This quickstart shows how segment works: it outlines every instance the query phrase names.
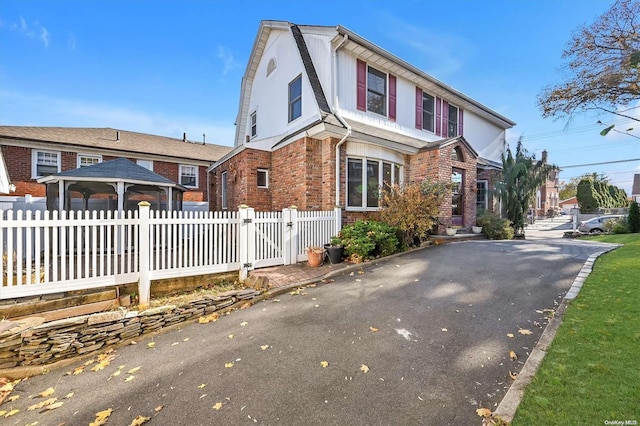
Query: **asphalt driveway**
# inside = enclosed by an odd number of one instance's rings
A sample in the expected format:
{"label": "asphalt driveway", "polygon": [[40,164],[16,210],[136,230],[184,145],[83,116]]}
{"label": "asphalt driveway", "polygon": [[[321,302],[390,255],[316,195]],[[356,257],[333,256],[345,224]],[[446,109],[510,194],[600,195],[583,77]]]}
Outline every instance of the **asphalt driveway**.
{"label": "asphalt driveway", "polygon": [[[3,424],[89,424],[99,410],[113,409],[107,424],[128,425],[137,416],[151,417],[150,424],[177,425],[244,424],[348,424],[353,425],[480,424],[475,411],[479,406],[495,409],[512,381],[509,374],[518,372],[541,334],[550,311],[556,308],[588,256],[603,246],[597,243],[561,239],[532,241],[470,241],[433,247],[382,261],[354,273],[336,277],[334,281],[288,293],[234,312],[208,324],[189,324],[114,350],[115,357],[102,371],[92,372],[89,365],[83,373],[64,375],[82,363],[19,383],[13,393],[21,398],[1,406],[0,410],[20,409],[18,413],[3,420]],[[44,412],[26,409],[44,399],[36,395],[52,387],[61,407]],[[511,360],[510,350],[519,358]]]}

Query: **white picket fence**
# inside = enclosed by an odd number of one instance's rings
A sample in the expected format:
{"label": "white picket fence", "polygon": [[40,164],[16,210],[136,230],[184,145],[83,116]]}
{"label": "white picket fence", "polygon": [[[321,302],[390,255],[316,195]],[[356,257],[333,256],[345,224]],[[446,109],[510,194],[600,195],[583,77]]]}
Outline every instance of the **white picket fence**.
{"label": "white picket fence", "polygon": [[276,212],[257,212],[249,207],[230,212],[179,212],[151,211],[146,203],[141,203],[139,210],[120,214],[109,212],[60,212],[0,211],[0,238],[2,242],[3,263],[0,267],[0,299],[14,298],[138,282],[141,304],[148,302],[151,280],[208,274],[239,270],[240,279],[245,279],[251,269],[269,266],[294,263],[306,260],[305,247],[326,244],[341,228],[341,213],[339,208],[329,211],[298,211],[292,208]]}

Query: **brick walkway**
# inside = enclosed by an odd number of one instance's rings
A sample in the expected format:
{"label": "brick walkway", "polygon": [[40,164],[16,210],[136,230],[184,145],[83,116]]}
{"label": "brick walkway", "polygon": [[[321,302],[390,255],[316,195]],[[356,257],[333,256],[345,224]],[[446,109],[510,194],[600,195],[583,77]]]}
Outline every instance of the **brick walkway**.
{"label": "brick walkway", "polygon": [[270,288],[277,288],[292,284],[312,281],[317,279],[332,271],[342,269],[352,264],[345,262],[335,264],[331,264],[327,262],[318,267],[310,267],[307,262],[301,262],[293,265],[285,265],[263,268],[250,271],[249,276],[264,277],[268,278]]}

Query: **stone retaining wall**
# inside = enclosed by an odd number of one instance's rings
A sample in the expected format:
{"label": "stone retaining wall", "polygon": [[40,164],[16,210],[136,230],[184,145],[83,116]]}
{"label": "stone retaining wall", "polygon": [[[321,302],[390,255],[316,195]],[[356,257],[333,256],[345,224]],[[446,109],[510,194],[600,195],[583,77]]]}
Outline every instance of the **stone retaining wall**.
{"label": "stone retaining wall", "polygon": [[251,289],[229,291],[216,296],[205,296],[180,306],[170,305],[138,312],[122,310],[86,315],[44,323],[42,318],[33,317],[22,320],[0,322],[0,369],[5,369],[23,366],[33,366],[49,364],[99,350],[123,341],[224,309],[239,301],[251,299],[259,295],[262,291]]}

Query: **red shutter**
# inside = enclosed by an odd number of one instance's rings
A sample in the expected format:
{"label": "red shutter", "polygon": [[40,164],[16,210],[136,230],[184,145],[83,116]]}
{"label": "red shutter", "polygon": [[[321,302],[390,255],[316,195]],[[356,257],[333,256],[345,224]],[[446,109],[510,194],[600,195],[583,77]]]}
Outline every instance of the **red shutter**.
{"label": "red shutter", "polygon": [[415,107],[415,128],[422,130],[423,126],[423,113],[422,104],[423,90],[416,86]]}
{"label": "red shutter", "polygon": [[366,63],[360,60],[357,60],[357,109],[362,111],[366,111],[366,104],[367,106],[366,97]]}
{"label": "red shutter", "polygon": [[389,75],[389,119],[395,121],[396,119],[396,77],[390,74]]}
{"label": "red shutter", "polygon": [[458,134],[459,136],[463,136],[463,112],[462,108],[459,108],[458,111],[458,125],[459,129],[458,130]]}
{"label": "red shutter", "polygon": [[436,97],[435,99],[436,105],[436,135],[438,136],[442,136],[442,115],[441,110],[442,112],[441,103],[441,99]]}
{"label": "red shutter", "polygon": [[442,137],[447,138],[448,136],[448,113],[449,105],[447,101],[443,100],[442,103]]}

